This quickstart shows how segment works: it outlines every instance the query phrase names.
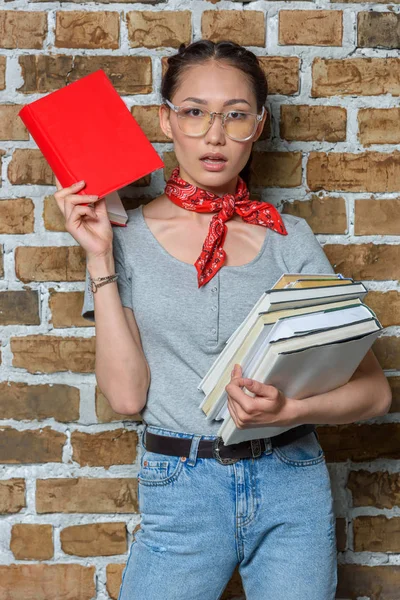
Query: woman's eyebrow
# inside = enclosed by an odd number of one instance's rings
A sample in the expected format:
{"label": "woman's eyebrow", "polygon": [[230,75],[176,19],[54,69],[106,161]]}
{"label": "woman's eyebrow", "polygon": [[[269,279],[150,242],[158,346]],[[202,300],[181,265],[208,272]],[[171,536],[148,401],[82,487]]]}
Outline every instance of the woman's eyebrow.
{"label": "woman's eyebrow", "polygon": [[[249,102],[245,99],[231,99],[226,101],[223,105],[223,106],[227,106],[232,105],[238,103],[245,103],[251,106]],[[206,105],[208,101],[198,98],[192,97],[188,97],[181,101],[183,102],[188,101],[192,101],[201,104]]]}

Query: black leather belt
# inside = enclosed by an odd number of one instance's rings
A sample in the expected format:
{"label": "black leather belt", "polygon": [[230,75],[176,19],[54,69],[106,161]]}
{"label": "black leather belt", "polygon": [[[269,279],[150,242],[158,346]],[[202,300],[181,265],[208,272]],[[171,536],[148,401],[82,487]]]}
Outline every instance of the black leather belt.
{"label": "black leather belt", "polygon": [[[264,438],[255,439],[225,446],[221,437],[217,436],[214,440],[200,440],[197,455],[200,458],[215,458],[223,464],[230,464],[236,462],[242,458],[259,457],[267,448]],[[190,452],[192,438],[183,438],[172,436],[165,436],[151,433],[146,428],[144,446],[147,451],[169,455],[188,457]],[[287,444],[315,430],[315,424],[301,424],[269,439],[272,447]]]}

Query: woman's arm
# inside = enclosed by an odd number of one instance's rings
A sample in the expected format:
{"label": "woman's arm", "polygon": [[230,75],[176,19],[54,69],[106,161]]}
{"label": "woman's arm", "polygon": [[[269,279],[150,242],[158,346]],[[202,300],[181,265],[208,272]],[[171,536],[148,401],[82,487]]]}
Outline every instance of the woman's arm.
{"label": "woman's arm", "polygon": [[[150,379],[150,370],[142,348],[139,331],[132,310],[123,307],[121,301],[116,281],[99,288],[93,296],[94,300],[96,340],[95,372],[98,385],[115,412],[122,414],[135,414],[142,410],[146,403]],[[113,255],[100,259],[88,259],[87,267],[89,274],[93,278],[109,275],[115,272],[115,265]]]}
{"label": "woman's arm", "polygon": [[[86,184],[83,180],[64,189],[55,177],[57,191],[54,195],[58,206],[65,219],[65,228],[86,252],[87,265],[83,308],[81,314],[85,318],[95,322],[96,330],[95,342],[96,346],[95,371],[98,384],[115,411],[121,414],[135,414],[141,410],[146,403],[150,377],[149,367],[145,358],[138,331],[131,308],[132,315],[127,316],[122,304],[131,306],[132,299],[131,286],[125,265],[122,239],[119,239],[118,228],[113,232],[108,215],[105,197],[78,194]],[[118,272],[119,280],[99,287],[96,293],[89,293],[89,279],[110,275]]]}
{"label": "woman's arm", "polygon": [[[308,424],[344,424],[385,415],[389,410],[392,398],[390,386],[371,348],[354,373],[348,383],[331,391],[299,400],[288,397],[275,387],[258,381],[242,377],[241,367],[236,364],[232,375],[231,382],[225,388],[228,395],[228,409],[236,425],[240,429],[261,427],[265,425],[272,426],[280,426]],[[253,397],[248,395],[242,390],[243,386],[256,395]]]}
{"label": "woman's arm", "polygon": [[295,421],[299,424],[305,423],[322,424],[344,424],[362,420],[366,420],[386,414],[390,409],[392,398],[391,390],[386,377],[371,348],[365,356],[347,384],[328,392],[295,401],[297,404]]}

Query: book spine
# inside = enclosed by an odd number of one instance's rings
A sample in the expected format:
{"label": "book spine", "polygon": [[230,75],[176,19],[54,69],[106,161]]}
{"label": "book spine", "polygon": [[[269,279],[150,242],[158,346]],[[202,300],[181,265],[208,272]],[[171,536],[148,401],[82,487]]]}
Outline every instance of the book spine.
{"label": "book spine", "polygon": [[47,161],[53,172],[64,188],[71,185],[79,179],[73,174],[57,152],[56,146],[41,127],[35,115],[32,111],[30,105],[25,105],[18,114],[26,126],[43,155]]}

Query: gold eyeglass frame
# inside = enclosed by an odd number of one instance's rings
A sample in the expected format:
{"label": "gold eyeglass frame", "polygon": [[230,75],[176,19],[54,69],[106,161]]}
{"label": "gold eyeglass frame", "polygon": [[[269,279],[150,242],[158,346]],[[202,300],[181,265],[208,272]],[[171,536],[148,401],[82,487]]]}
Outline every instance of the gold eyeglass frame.
{"label": "gold eyeglass frame", "polygon": [[[222,115],[222,126],[225,134],[231,139],[235,141],[247,141],[252,138],[257,128],[258,124],[262,119],[265,111],[265,107],[263,105],[262,110],[260,115],[256,113],[250,113],[243,111],[238,110],[236,111],[228,111],[231,112],[242,112],[249,115],[257,117],[256,118],[254,129],[252,133],[248,137],[240,139],[235,138],[231,136],[226,132],[225,125],[225,119],[229,113],[220,112],[212,111],[198,107],[190,107],[193,108],[197,108],[206,112],[210,115],[210,120],[208,128],[203,132],[199,134],[187,134],[186,132],[182,132],[190,137],[200,137],[206,134],[214,123],[215,115]],[[163,99],[162,102],[170,107],[174,112],[178,113],[180,108],[186,108],[183,106],[177,106],[172,103],[167,99]],[[179,119],[178,124],[179,126]]]}

